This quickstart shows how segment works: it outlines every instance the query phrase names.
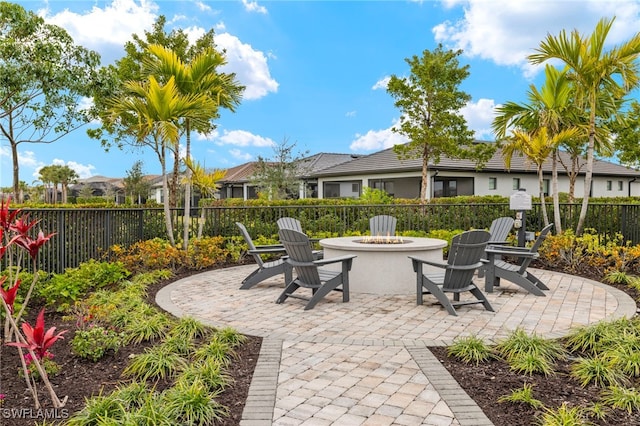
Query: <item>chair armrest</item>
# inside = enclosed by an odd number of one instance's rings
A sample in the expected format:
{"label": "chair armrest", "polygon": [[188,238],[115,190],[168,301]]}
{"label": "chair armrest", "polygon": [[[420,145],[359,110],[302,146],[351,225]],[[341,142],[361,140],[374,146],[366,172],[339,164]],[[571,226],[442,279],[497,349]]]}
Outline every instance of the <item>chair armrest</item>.
{"label": "chair armrest", "polygon": [[458,270],[474,270],[482,266],[483,262],[481,261],[474,264],[466,265],[448,265],[447,269]]}
{"label": "chair armrest", "polygon": [[273,244],[269,245],[255,245],[256,249],[266,249],[279,248],[284,249],[284,245],[280,244]]}
{"label": "chair armrest", "polygon": [[509,256],[517,257],[522,258],[535,258],[539,257],[539,253],[533,253],[529,251],[521,251],[505,249],[498,249],[490,247],[484,250],[488,254],[493,254]]}
{"label": "chair armrest", "polygon": [[264,248],[257,248],[254,250],[248,250],[247,252],[250,254],[269,254],[284,253],[287,251],[283,248],[285,247],[280,247],[274,246],[276,247]]}
{"label": "chair armrest", "polygon": [[443,268],[447,268],[448,264],[446,263],[441,262],[437,262],[420,258],[413,256],[407,256],[413,261],[414,265],[418,263],[429,264],[427,265]]}
{"label": "chair armrest", "polygon": [[509,241],[493,241],[491,240],[487,242],[488,247],[489,246],[494,245],[508,245],[512,243]]}
{"label": "chair armrest", "polygon": [[313,261],[313,263],[319,266],[346,261],[351,260],[357,257],[357,255],[343,255],[345,256],[341,256],[327,259],[321,259]]}

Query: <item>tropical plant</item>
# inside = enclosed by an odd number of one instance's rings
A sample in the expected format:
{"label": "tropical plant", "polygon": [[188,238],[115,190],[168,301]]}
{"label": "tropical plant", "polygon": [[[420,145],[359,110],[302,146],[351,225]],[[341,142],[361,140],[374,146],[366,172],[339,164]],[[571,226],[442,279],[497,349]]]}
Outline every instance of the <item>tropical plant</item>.
{"label": "tropical plant", "polygon": [[565,352],[561,344],[557,341],[548,339],[544,339],[540,337],[535,333],[528,335],[522,328],[518,328],[509,333],[507,338],[499,342],[495,348],[498,353],[505,358],[508,362],[512,359],[528,355],[538,356],[550,361],[563,358],[565,357]]}
{"label": "tropical plant", "polygon": [[101,326],[94,326],[84,330],[77,330],[71,342],[72,352],[81,357],[95,362],[104,356],[110,350],[116,352],[122,343],[122,336],[115,331]]}
{"label": "tropical plant", "polygon": [[544,406],[544,404],[533,396],[533,389],[532,385],[528,383],[524,383],[523,387],[519,389],[514,389],[510,394],[502,396],[498,398],[498,402],[502,403],[506,402],[517,403],[521,403],[526,404],[534,408],[540,408]]}
{"label": "tropical plant", "polygon": [[577,379],[583,387],[592,384],[601,387],[613,386],[622,384],[627,381],[624,375],[615,365],[609,357],[601,356],[595,356],[590,358],[580,358],[571,365],[571,376]]}
{"label": "tropical plant", "polygon": [[30,353],[34,352],[38,359],[43,359],[46,355],[50,347],[58,340],[63,338],[63,334],[66,333],[66,330],[60,332],[55,335],[56,327],[52,327],[45,331],[44,315],[45,311],[43,307],[37,317],[35,326],[31,326],[27,321],[22,324],[22,329],[26,342],[10,342],[5,344],[12,346],[20,347],[28,349]]}
{"label": "tropical plant", "polygon": [[457,358],[467,363],[473,363],[478,364],[487,361],[493,357],[492,349],[481,339],[474,335],[455,338],[453,342],[447,349],[448,354]]}
{"label": "tropical plant", "polygon": [[635,411],[636,412],[640,412],[640,392],[637,390],[614,385],[609,387],[603,392],[602,399],[602,403],[617,409],[621,409],[626,411],[630,414]]}
{"label": "tropical plant", "polygon": [[188,365],[187,361],[178,354],[172,352],[165,347],[161,346],[157,346],[144,350],[144,353],[136,355],[125,369],[123,375],[132,377],[138,380],[146,381],[150,379],[154,381],[166,378],[173,378]]}
{"label": "tropical plant", "polygon": [[536,422],[539,426],[590,426],[593,424],[587,420],[587,416],[585,410],[580,407],[571,407],[565,402],[564,402],[556,409],[545,407],[543,412]]}
{"label": "tropical plant", "polygon": [[636,33],[629,41],[605,51],[606,40],[615,19],[602,18],[590,36],[582,36],[576,29],[569,34],[563,29],[558,36],[547,35],[535,52],[527,58],[533,65],[556,59],[564,63],[569,77],[575,86],[575,100],[577,107],[582,108],[588,115],[588,139],[583,201],[575,234],[580,235],[583,230],[587,212],[593,172],[594,157],[597,150],[596,141],[601,153],[610,148],[610,140],[603,138],[597,141],[599,123],[607,121],[620,110],[622,99],[634,88],[638,85],[639,80],[637,59],[640,54],[640,33]]}
{"label": "tropical plant", "polygon": [[182,382],[178,383],[163,394],[163,402],[167,407],[175,420],[176,424],[201,425],[213,424],[218,420],[225,416],[227,412],[226,408],[217,403],[213,398],[214,394],[208,391],[207,387],[201,379],[196,378],[193,382],[187,384]]}

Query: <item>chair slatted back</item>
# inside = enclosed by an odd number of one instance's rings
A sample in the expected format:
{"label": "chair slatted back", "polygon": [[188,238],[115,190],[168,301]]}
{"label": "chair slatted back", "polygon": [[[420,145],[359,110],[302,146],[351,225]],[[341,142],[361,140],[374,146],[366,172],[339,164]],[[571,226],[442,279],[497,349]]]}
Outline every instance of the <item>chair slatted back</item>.
{"label": "chair slatted back", "polygon": [[376,215],[378,216],[371,217],[369,222],[370,226],[370,232],[371,236],[395,236],[397,220],[398,219],[394,217],[389,215]]}
{"label": "chair slatted back", "polygon": [[512,231],[515,221],[512,217],[500,217],[493,220],[490,227],[489,232],[491,236],[490,239],[491,242],[504,242]]}
{"label": "chair slatted back", "polygon": [[[549,224],[540,231],[540,233],[534,242],[534,243],[530,248],[529,253],[537,253],[541,245],[548,235],[551,229],[555,225]],[[524,273],[532,261],[534,259],[530,257],[528,258],[524,258],[520,266],[519,272],[522,274]]]}
{"label": "chair slatted back", "polygon": [[472,282],[473,276],[476,269],[483,265],[480,259],[484,256],[484,252],[491,235],[488,231],[482,230],[472,230],[454,236],[449,250],[447,262],[449,266],[445,273],[444,286],[443,290],[452,289],[458,289],[466,287]]}
{"label": "chair slatted back", "polygon": [[303,233],[303,231],[301,223],[298,219],[290,217],[282,217],[277,220],[277,225],[279,229],[291,229]]}
{"label": "chair slatted back", "polygon": [[[234,223],[239,229],[247,245],[249,250],[256,250],[256,247],[251,238],[245,226],[239,222]],[[259,266],[262,267],[264,263],[260,255],[256,253],[252,253],[252,255]]]}
{"label": "chair slatted back", "polygon": [[304,287],[321,287],[321,281],[317,266],[314,262],[314,257],[309,240],[307,235],[296,230],[283,228],[279,230],[279,237],[281,242],[284,246],[290,259],[296,263],[294,266],[298,279]]}

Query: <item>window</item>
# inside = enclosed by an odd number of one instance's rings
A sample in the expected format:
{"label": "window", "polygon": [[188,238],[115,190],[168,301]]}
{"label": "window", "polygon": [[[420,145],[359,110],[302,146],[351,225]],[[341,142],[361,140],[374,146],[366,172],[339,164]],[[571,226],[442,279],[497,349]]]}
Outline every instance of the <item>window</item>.
{"label": "window", "polygon": [[359,193],[360,189],[360,187],[359,183],[352,183],[352,192],[355,193]]}
{"label": "window", "polygon": [[606,183],[606,189],[607,191],[611,191],[612,189],[612,181],[608,180]]}
{"label": "window", "polygon": [[489,190],[496,190],[497,188],[497,178],[493,177],[489,177]]}
{"label": "window", "polygon": [[622,191],[623,189],[623,181],[618,181],[618,191]]}
{"label": "window", "polygon": [[519,190],[520,188],[520,178],[513,178],[512,183],[513,181],[513,190]]}
{"label": "window", "polygon": [[545,196],[549,196],[550,192],[550,180],[548,179],[543,179],[543,192]]}

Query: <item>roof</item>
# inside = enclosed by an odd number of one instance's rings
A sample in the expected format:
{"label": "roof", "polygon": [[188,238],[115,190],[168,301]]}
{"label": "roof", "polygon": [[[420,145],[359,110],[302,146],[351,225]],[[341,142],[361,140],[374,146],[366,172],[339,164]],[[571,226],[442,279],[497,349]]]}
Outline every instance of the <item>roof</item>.
{"label": "roof", "polygon": [[[314,176],[320,171],[360,157],[360,155],[354,154],[328,153],[318,153],[300,160],[301,166],[304,170],[304,177]],[[249,182],[256,169],[257,162],[248,162],[228,169],[224,179],[220,180],[220,183],[234,183]]]}
{"label": "roof", "polygon": [[[376,174],[421,171],[422,167],[422,159],[399,159],[392,147],[384,150],[349,161],[320,171],[313,175],[317,177],[327,177],[360,174]],[[493,156],[481,169],[477,170],[475,162],[470,160],[442,157],[437,165],[432,160],[428,167],[440,170],[460,171],[501,172],[506,172],[502,152],[499,148]],[[593,171],[594,175],[621,176],[635,177],[640,176],[640,171],[615,163],[602,160],[595,160]],[[511,161],[510,172],[536,173],[535,165],[522,156],[514,155]],[[552,164],[550,159],[543,164],[543,171],[551,174]],[[570,164],[570,157],[566,152],[560,151],[560,155],[565,164]],[[558,172],[563,175],[563,168],[559,163]],[[583,167],[586,161],[581,159],[580,163]],[[584,174],[584,166],[580,171]],[[477,143],[491,143],[489,142],[481,142]]]}

